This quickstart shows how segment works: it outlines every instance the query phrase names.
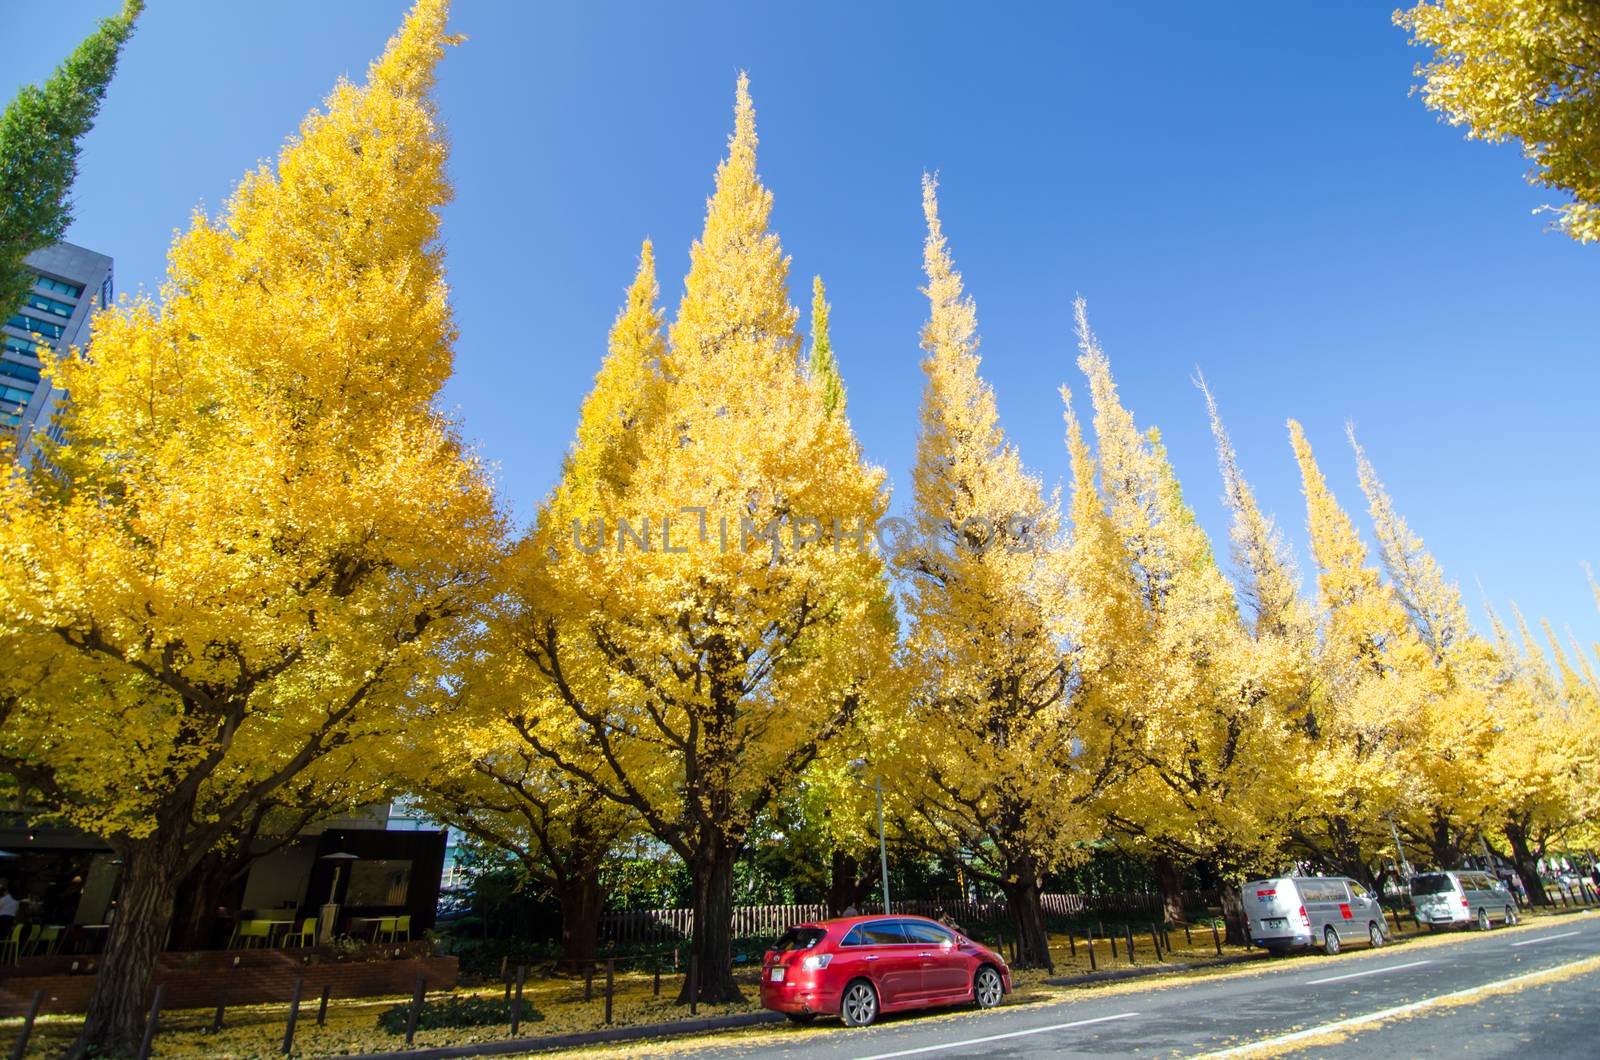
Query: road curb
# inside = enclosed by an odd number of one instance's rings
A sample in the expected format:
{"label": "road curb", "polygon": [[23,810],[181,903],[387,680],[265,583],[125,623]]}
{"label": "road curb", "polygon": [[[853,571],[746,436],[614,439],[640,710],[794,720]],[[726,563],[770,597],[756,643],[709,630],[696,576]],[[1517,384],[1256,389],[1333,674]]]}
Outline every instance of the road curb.
{"label": "road curb", "polygon": [[1177,972],[1227,966],[1264,960],[1268,956],[1262,952],[1223,957],[1209,960],[1176,964],[1159,964],[1131,967],[1070,977],[1043,979],[1044,986],[1072,986],[1139,978]]}

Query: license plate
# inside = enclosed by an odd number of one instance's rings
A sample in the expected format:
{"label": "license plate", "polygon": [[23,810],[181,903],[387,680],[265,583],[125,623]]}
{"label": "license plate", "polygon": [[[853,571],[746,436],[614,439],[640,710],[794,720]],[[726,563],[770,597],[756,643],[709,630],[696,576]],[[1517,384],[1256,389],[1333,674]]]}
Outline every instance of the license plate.
{"label": "license plate", "polygon": [[784,981],[785,975],[785,968],[781,967],[774,967],[769,970],[769,981],[774,982],[780,982]]}
{"label": "license plate", "polygon": [[1263,925],[1266,929],[1275,930],[1279,930],[1287,928],[1287,918],[1267,918],[1263,920]]}

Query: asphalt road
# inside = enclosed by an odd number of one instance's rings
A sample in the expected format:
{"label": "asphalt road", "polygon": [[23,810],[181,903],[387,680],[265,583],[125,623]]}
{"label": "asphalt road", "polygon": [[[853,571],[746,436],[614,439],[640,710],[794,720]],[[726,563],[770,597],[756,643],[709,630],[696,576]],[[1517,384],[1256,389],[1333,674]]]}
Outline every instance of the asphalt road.
{"label": "asphalt road", "polygon": [[1600,970],[1530,983],[1520,979],[1600,955],[1600,914],[1548,918],[1519,930],[1464,933],[1448,939],[1352,953],[1333,959],[1313,955],[1285,958],[1237,976],[1089,993],[1066,1001],[1002,1008],[986,1013],[888,1016],[872,1028],[849,1030],[823,1024],[784,1029],[778,1040],[697,1052],[697,1056],[732,1058],[778,1057],[883,1060],[902,1057],[984,1057],[988,1060],[1074,1056],[1193,1057],[1239,1050],[1290,1035],[1279,1047],[1304,1055],[1362,1057],[1371,1056],[1600,1057]]}

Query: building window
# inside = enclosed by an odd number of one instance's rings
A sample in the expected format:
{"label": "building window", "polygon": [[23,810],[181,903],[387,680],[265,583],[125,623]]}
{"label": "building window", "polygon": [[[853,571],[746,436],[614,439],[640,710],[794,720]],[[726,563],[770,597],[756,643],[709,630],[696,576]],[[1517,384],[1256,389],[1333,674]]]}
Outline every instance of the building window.
{"label": "building window", "polygon": [[71,298],[76,299],[82,295],[83,290],[82,286],[44,276],[39,274],[36,278],[35,286],[40,289],[66,295]]}
{"label": "building window", "polygon": [[33,383],[39,382],[41,378],[41,369],[35,366],[22,364],[11,361],[0,360],[0,375]]}
{"label": "building window", "polygon": [[75,305],[35,293],[31,293],[26,296],[25,302],[27,306],[65,318],[70,318],[75,310]]}
{"label": "building window", "polygon": [[407,899],[412,862],[408,859],[373,859],[352,862],[349,884],[344,903],[350,906],[373,907],[403,906]]}
{"label": "building window", "polygon": [[3,346],[5,350],[21,355],[38,359],[42,348],[40,344],[32,340],[5,334]]}
{"label": "building window", "polygon": [[15,405],[25,408],[32,395],[32,391],[19,389],[8,385],[0,384],[0,407],[7,405]]}
{"label": "building window", "polygon": [[18,314],[8,319],[7,324],[27,332],[42,334],[57,339],[61,338],[65,329],[63,325],[49,322],[28,315]]}

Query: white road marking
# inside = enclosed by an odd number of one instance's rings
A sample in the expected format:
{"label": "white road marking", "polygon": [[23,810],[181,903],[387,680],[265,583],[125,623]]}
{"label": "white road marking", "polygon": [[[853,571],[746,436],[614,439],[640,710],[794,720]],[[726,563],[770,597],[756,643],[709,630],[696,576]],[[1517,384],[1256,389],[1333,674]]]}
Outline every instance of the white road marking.
{"label": "white road marking", "polygon": [[1470,997],[1488,990],[1515,984],[1522,981],[1548,976],[1593,961],[1592,956],[1549,968],[1530,972],[1363,1015],[1343,1019],[1287,1034],[1196,1056],[1193,1060],[1217,1060],[1292,1043],[1348,1028],[1381,1021],[1420,1010],[1443,1002]]}
{"label": "white road marking", "polygon": [[1335,976],[1308,981],[1305,985],[1317,985],[1373,975],[1398,971],[1432,963],[1431,960],[1421,960],[1415,962]]}
{"label": "white road marking", "polygon": [[1121,1014],[1069,1022],[976,1038],[865,1056],[857,1060],[883,1060],[972,1046],[998,1041],[1132,1018],[1137,1016],[1136,1011]]}
{"label": "white road marking", "polygon": [[1581,933],[1577,931],[1571,931],[1527,940],[1510,944],[1513,947],[1529,945],[1577,935]]}

